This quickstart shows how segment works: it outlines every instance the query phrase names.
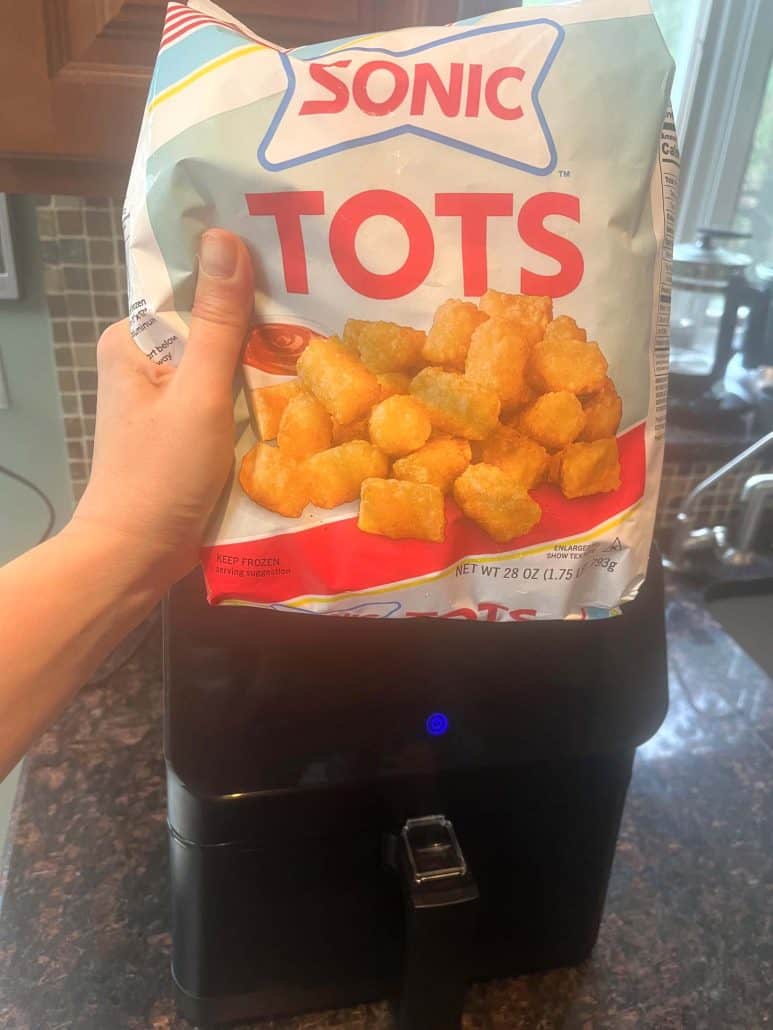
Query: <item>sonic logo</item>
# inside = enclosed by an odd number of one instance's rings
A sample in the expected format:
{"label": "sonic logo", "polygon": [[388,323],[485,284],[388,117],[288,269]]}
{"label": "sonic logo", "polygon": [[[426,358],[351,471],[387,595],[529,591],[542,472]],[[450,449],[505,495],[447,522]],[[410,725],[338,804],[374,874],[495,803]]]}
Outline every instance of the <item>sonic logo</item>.
{"label": "sonic logo", "polygon": [[556,167],[556,149],[538,96],[563,39],[562,27],[545,18],[521,22],[473,28],[403,51],[353,45],[325,58],[308,61],[279,54],[288,82],[286,93],[257,153],[262,166],[274,172],[401,134],[412,134],[538,175],[548,174]]}

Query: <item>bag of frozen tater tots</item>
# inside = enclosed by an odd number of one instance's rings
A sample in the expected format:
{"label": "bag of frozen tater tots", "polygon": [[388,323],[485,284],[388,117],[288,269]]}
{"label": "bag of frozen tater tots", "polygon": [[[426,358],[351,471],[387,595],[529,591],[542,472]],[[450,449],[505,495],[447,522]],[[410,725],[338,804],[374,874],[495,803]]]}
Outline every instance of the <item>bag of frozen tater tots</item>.
{"label": "bag of frozen tater tots", "polygon": [[132,335],[150,359],[177,364],[186,348],[201,233],[214,225],[238,233],[260,259],[254,313],[235,397],[235,472],[208,531],[202,560],[210,603],[246,603],[289,611],[389,618],[437,617],[499,621],[610,616],[635,595],[645,575],[653,529],[663,447],[668,341],[671,237],[679,155],[668,100],[673,67],[647,0],[599,0],[499,11],[450,25],[411,27],[286,50],[260,38],[208,0],[169,3],[124,212]]}

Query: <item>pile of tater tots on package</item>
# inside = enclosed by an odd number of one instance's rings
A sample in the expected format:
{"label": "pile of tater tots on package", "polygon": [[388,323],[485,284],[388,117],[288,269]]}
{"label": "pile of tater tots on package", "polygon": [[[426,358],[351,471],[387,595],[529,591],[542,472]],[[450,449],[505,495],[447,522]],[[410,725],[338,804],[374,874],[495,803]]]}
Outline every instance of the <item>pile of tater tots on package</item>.
{"label": "pile of tater tots on package", "polygon": [[347,320],[341,337],[312,338],[297,362],[298,378],[252,391],[252,405],[261,441],[242,458],[240,484],[254,502],[285,517],[298,518],[310,503],[326,510],[359,499],[359,529],[388,537],[443,541],[445,532],[445,494],[451,494],[462,513],[482,527],[493,540],[504,543],[532,529],[541,519],[541,508],[529,492],[541,482],[551,482],[568,499],[615,490],[621,482],[616,436],[623,404],[607,371],[607,362],[598,344],[568,315],[553,317],[552,299],[487,291],[478,304],[451,298],[438,308],[428,332],[383,321]]}

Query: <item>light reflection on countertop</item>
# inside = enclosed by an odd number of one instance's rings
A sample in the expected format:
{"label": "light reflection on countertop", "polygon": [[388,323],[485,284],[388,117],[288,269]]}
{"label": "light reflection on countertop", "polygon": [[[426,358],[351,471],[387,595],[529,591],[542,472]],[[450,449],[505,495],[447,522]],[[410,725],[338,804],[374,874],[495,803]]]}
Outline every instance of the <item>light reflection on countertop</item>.
{"label": "light reflection on countertop", "polygon": [[769,748],[773,742],[773,687],[768,676],[717,623],[703,605],[700,590],[671,576],[667,581],[666,623],[667,627],[670,701],[668,716],[658,733],[638,749],[638,761],[650,761],[668,757],[686,749],[693,752],[718,750],[725,751],[750,734]]}

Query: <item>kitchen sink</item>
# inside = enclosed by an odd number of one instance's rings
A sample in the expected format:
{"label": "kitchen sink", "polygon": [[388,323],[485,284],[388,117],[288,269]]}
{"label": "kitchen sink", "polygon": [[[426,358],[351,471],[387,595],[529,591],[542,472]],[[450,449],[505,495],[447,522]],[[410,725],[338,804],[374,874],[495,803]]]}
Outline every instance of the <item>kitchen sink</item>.
{"label": "kitchen sink", "polygon": [[706,606],[713,616],[736,642],[773,678],[773,578],[714,583],[707,588],[705,594]]}

